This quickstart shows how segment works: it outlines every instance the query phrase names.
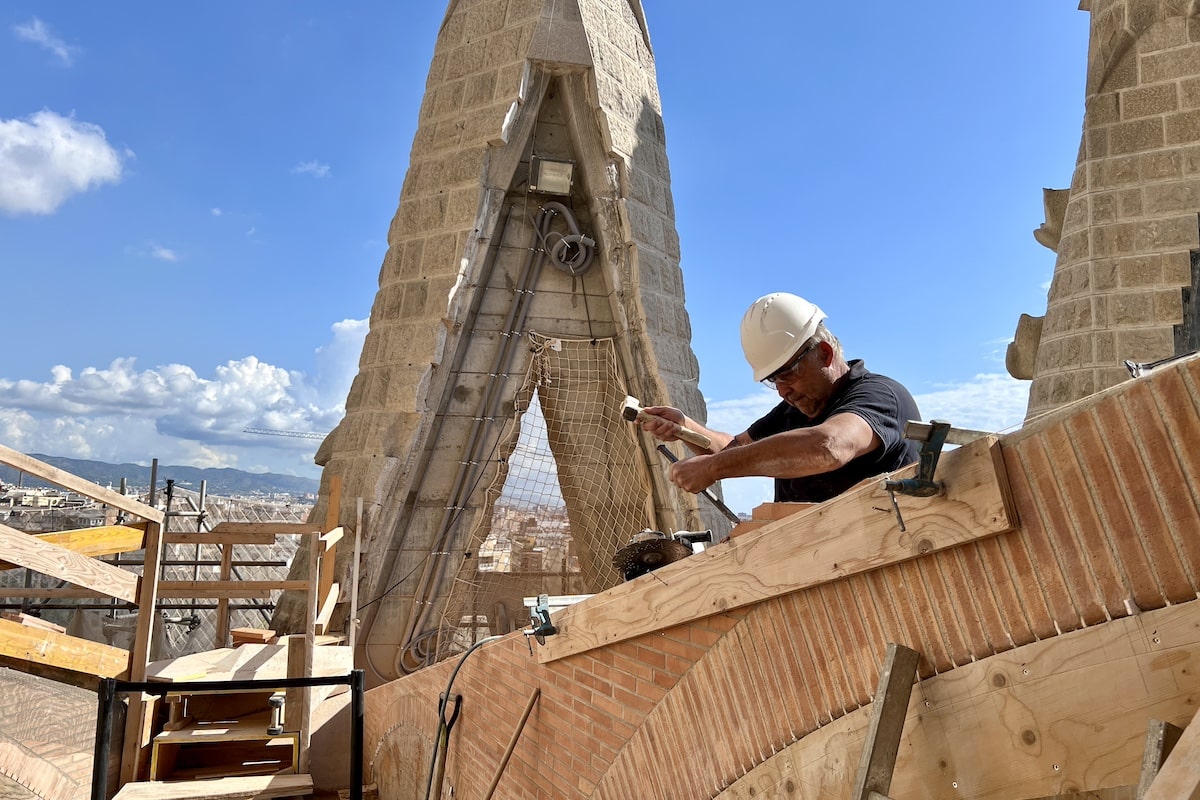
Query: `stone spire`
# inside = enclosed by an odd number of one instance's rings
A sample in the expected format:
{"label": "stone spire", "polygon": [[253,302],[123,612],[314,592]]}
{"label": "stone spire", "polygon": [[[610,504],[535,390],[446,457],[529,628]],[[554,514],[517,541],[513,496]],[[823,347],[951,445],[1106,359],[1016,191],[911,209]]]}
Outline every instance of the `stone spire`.
{"label": "stone spire", "polygon": [[1032,380],[1027,419],[1130,378],[1124,360],[1144,363],[1200,349],[1200,223],[1200,5],[1189,0],[1084,0],[1080,7],[1092,14],[1083,137],[1070,189],[1046,192],[1047,220],[1034,236],[1058,254],[1044,318],[1023,315],[1007,357],[1012,376]]}
{"label": "stone spire", "polygon": [[[397,212],[392,223],[359,369],[346,403],[346,416],[320,447],[316,460],[323,466],[322,497],[312,518],[324,519],[331,477],[341,477],[341,521],[353,524],[355,499],[362,496],[366,510],[360,596],[364,605],[361,644],[372,682],[388,679],[428,661],[421,644],[438,628],[431,617],[468,553],[464,530],[490,509],[482,491],[512,451],[500,418],[512,415],[531,350],[525,332],[582,342],[612,341],[617,385],[598,388],[678,406],[698,420],[705,416],[684,300],[662,117],[652,51],[640,0],[453,0],[441,26]],[[542,406],[576,543],[596,522],[594,496],[613,496],[620,524],[667,531],[722,526],[709,509],[667,487],[653,447],[622,429],[634,458],[610,455],[609,472],[645,486],[641,493],[573,486],[584,448],[570,438],[583,422],[565,417],[592,402],[600,415],[608,403],[570,394]],[[538,227],[547,207],[568,208],[583,237],[594,242],[587,272],[528,266],[539,243],[550,245]],[[572,164],[573,176],[567,194],[549,194],[534,170],[539,162],[560,170]],[[275,625],[295,628],[303,612],[292,597],[277,610]],[[597,562],[611,557],[611,551],[579,556]],[[524,609],[505,608],[519,625]],[[339,574],[347,581],[348,567],[339,557]],[[472,460],[469,451],[501,457]]]}

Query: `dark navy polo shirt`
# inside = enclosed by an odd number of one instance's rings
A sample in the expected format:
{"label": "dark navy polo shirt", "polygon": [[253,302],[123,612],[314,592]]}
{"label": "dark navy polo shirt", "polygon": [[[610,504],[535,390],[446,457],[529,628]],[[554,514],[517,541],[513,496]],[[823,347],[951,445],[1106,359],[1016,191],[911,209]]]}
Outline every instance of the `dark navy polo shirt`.
{"label": "dark navy polo shirt", "polygon": [[829,473],[789,479],[775,479],[775,502],[820,502],[840,494],[864,479],[896,470],[919,460],[919,444],[903,438],[903,428],[907,421],[921,419],[915,400],[904,386],[890,378],[867,371],[862,360],[849,361],[850,371],[821,415],[811,419],[784,401],[750,426],[747,432],[751,439],[756,441],[777,433],[818,425],[838,413],[855,413],[865,421],[879,437],[882,443],[878,448]]}

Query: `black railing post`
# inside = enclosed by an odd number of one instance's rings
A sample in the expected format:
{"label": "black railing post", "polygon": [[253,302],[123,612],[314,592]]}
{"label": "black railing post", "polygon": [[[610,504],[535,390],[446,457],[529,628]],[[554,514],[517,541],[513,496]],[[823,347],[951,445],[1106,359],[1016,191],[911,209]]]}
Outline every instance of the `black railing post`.
{"label": "black railing post", "polygon": [[107,800],[107,782],[108,764],[110,753],[113,706],[116,694],[116,680],[112,678],[102,678],[99,683],[97,721],[97,736],[93,762],[91,800]]}
{"label": "black railing post", "polygon": [[351,684],[352,700],[350,782],[350,800],[362,800],[363,784],[363,758],[364,712],[365,701],[364,690],[364,670],[356,669],[351,671]]}

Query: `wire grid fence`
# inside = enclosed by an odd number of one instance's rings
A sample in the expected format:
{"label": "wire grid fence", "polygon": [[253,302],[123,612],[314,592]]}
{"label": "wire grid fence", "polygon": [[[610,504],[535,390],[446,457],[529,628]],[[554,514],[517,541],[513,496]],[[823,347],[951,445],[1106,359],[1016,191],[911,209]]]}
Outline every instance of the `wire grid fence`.
{"label": "wire grid fence", "polygon": [[523,385],[514,399],[514,417],[500,443],[501,465],[492,484],[486,488],[482,521],[471,531],[467,552],[476,555],[464,561],[451,588],[441,625],[440,658],[460,652],[485,636],[510,632],[530,621],[525,599],[543,595],[572,595],[596,593],[617,584],[622,577],[612,563],[612,556],[635,533],[653,526],[653,505],[646,462],[636,441],[637,429],[620,415],[626,391],[618,369],[613,340],[566,340],[530,334],[532,354]]}

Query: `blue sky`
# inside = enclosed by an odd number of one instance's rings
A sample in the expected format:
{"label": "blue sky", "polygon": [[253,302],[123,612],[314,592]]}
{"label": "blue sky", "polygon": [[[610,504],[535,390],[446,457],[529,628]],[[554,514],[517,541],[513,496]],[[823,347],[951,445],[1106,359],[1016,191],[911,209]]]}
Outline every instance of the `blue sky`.
{"label": "blue sky", "polygon": [[[0,442],[19,450],[104,460],[224,466],[316,476],[314,441],[242,434],[243,427],[328,431],[337,421],[354,371],[409,153],[443,5],[439,2],[268,0],[194,7],[158,2],[12,1],[0,10],[0,250],[8,288],[0,379]],[[1020,313],[1042,314],[1054,256],[1031,237],[1043,218],[1042,187],[1067,187],[1081,136],[1088,19],[1073,0],[1009,0],[1001,6],[949,0],[912,4],[869,1],[846,13],[835,5],[769,1],[737,14],[725,3],[645,0],[661,89],[689,313],[712,425],[735,432],[771,405],[775,396],[753,383],[736,338],[741,313],[761,293],[792,290],[820,304],[850,353],[912,388],[925,414],[968,427],[1001,430],[1021,422],[1028,385],[1006,377],[1002,356]],[[725,481],[730,506],[743,511],[769,497],[765,481]]]}

